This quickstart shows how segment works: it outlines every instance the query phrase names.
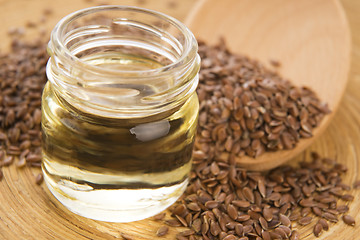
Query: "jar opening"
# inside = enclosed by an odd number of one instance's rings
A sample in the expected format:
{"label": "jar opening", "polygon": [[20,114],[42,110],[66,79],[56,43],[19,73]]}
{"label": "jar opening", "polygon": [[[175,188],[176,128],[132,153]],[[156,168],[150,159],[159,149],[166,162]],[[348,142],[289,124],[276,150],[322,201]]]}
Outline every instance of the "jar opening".
{"label": "jar opening", "polygon": [[[52,33],[49,47],[50,55],[58,54],[64,57],[63,61],[67,61],[82,67],[89,71],[112,75],[113,74],[119,75],[120,74],[124,77],[131,77],[131,75],[157,75],[173,69],[181,68],[195,59],[197,51],[197,43],[191,31],[183,24],[174,18],[158,12],[141,8],[128,6],[99,6],[80,10],[65,17],[57,24]],[[104,56],[116,61],[115,53],[124,55],[117,58],[122,59],[129,54],[131,58],[139,58],[132,61],[145,61],[142,67],[123,62],[120,68],[105,66],[97,60],[98,55],[104,54]]]}

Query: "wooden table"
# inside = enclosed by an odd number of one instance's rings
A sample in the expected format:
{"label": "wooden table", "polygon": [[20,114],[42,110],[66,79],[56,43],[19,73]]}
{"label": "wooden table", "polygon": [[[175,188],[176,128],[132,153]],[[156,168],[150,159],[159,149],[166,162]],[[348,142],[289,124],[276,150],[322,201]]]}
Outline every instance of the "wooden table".
{"label": "wooden table", "polygon": [[[40,171],[36,169],[30,169],[18,170],[14,165],[4,170],[4,178],[0,185],[0,239],[8,240],[25,239],[121,239],[121,234],[125,233],[135,239],[155,239],[155,232],[163,224],[149,219],[133,223],[119,224],[102,222],[86,219],[71,213],[55,200],[43,184],[42,188],[34,184],[34,177]],[[352,184],[356,179],[360,179],[360,60],[360,0],[341,0],[347,14],[352,34],[353,45],[352,50],[352,60],[348,86],[340,108],[331,124],[322,136],[311,146],[310,150],[315,150],[326,156],[334,158],[338,161],[350,166],[349,171],[344,180],[347,184]],[[55,1],[51,0],[47,1],[43,0],[0,0],[0,21],[2,25],[0,32],[0,50],[8,47],[9,40],[6,35],[8,26],[24,26],[25,22],[31,20],[38,21],[44,8],[53,7],[54,13],[49,18],[44,26],[48,30],[52,29],[55,23],[64,15],[80,8],[97,5],[101,3],[120,3],[116,0],[96,1],[70,0]],[[137,5],[167,13],[183,21],[196,1],[194,0],[157,0],[145,1],[123,0],[120,4]],[[350,205],[350,214],[356,218],[357,223],[355,227],[346,226],[342,221],[331,227],[330,231],[323,234],[319,239],[336,239],[353,240],[360,239],[360,191],[352,191],[356,198]],[[160,239],[175,239],[175,234],[184,229],[178,228],[171,228],[168,234]],[[303,239],[314,239],[310,228],[301,229]],[[37,32],[30,30],[28,37],[32,38]]]}

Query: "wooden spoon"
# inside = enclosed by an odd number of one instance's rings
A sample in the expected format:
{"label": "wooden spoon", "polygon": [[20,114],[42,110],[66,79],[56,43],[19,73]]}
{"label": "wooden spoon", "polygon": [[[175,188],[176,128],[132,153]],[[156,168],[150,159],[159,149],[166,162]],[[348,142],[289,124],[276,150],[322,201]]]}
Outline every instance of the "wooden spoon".
{"label": "wooden spoon", "polygon": [[321,100],[326,101],[332,111],[313,132],[313,137],[308,139],[301,139],[293,150],[284,150],[273,152],[267,152],[255,159],[250,157],[243,157],[236,159],[240,165],[251,170],[265,170],[273,168],[293,158],[305,149],[325,130],[338,107],[347,83],[350,58],[350,32],[344,12],[338,0],[307,0],[299,1],[277,0],[262,1],[244,0],[200,0],[198,4],[190,14],[185,22],[190,28],[197,38],[205,41],[210,44],[216,44],[220,36],[224,37],[228,46],[232,51],[250,56],[266,63],[271,59],[279,60],[282,65],[279,72],[297,86],[309,86],[317,93]]}

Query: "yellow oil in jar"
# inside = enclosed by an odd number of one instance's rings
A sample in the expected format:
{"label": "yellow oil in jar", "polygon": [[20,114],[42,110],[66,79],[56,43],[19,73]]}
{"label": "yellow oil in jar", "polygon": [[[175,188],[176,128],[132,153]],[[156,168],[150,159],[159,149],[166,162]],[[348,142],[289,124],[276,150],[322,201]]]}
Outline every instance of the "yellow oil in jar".
{"label": "yellow oil in jar", "polygon": [[[191,156],[199,106],[196,93],[192,94],[185,103],[175,109],[155,115],[132,118],[115,117],[104,114],[93,113],[87,109],[81,108],[81,104],[74,105],[56,92],[52,84],[48,82],[44,88],[42,103],[43,155],[43,169],[47,185],[53,194],[67,207],[74,212],[84,216],[99,220],[122,222],[134,221],[153,215],[171,205],[182,193],[186,187],[191,166]],[[87,102],[98,106],[111,105],[115,110],[117,106],[136,104],[141,104],[147,96],[151,96],[174,84],[170,78],[160,84],[152,85],[142,80],[129,84],[119,84],[112,80],[104,81],[89,80],[81,73],[77,73],[79,81],[78,85],[89,89],[87,93]],[[164,65],[151,59],[111,52],[88,55],[83,61],[89,64],[103,68],[126,71],[131,70],[139,71],[159,68]]]}

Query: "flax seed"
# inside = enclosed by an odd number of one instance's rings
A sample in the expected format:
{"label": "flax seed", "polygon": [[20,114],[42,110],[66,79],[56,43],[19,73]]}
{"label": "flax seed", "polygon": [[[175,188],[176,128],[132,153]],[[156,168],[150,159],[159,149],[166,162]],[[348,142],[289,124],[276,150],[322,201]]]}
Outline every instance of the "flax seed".
{"label": "flax seed", "polygon": [[342,217],[344,222],[348,225],[353,226],[355,226],[355,220],[352,216],[348,215],[345,215]]}
{"label": "flax seed", "polygon": [[318,224],[321,224],[322,225],[322,229],[326,231],[330,230],[329,229],[329,226],[326,220],[322,219],[319,219]]}
{"label": "flax seed", "polygon": [[154,216],[153,215],[153,219],[157,221],[164,219],[164,217],[167,215],[165,214],[167,213],[163,212],[158,214]]}
{"label": "flax seed", "polygon": [[314,226],[313,232],[316,237],[319,237],[321,235],[323,228],[322,224],[318,223]]}
{"label": "flax seed", "polygon": [[309,224],[310,222],[311,224],[312,218],[313,217],[308,216],[307,217],[303,217],[300,219],[298,221],[299,224],[304,226]]}
{"label": "flax seed", "polygon": [[168,232],[169,228],[166,226],[162,226],[157,230],[156,234],[158,237],[165,236]]}
{"label": "flax seed", "polygon": [[41,185],[41,183],[42,183],[44,179],[43,178],[43,174],[41,173],[39,173],[36,177],[35,181],[37,185]]}

